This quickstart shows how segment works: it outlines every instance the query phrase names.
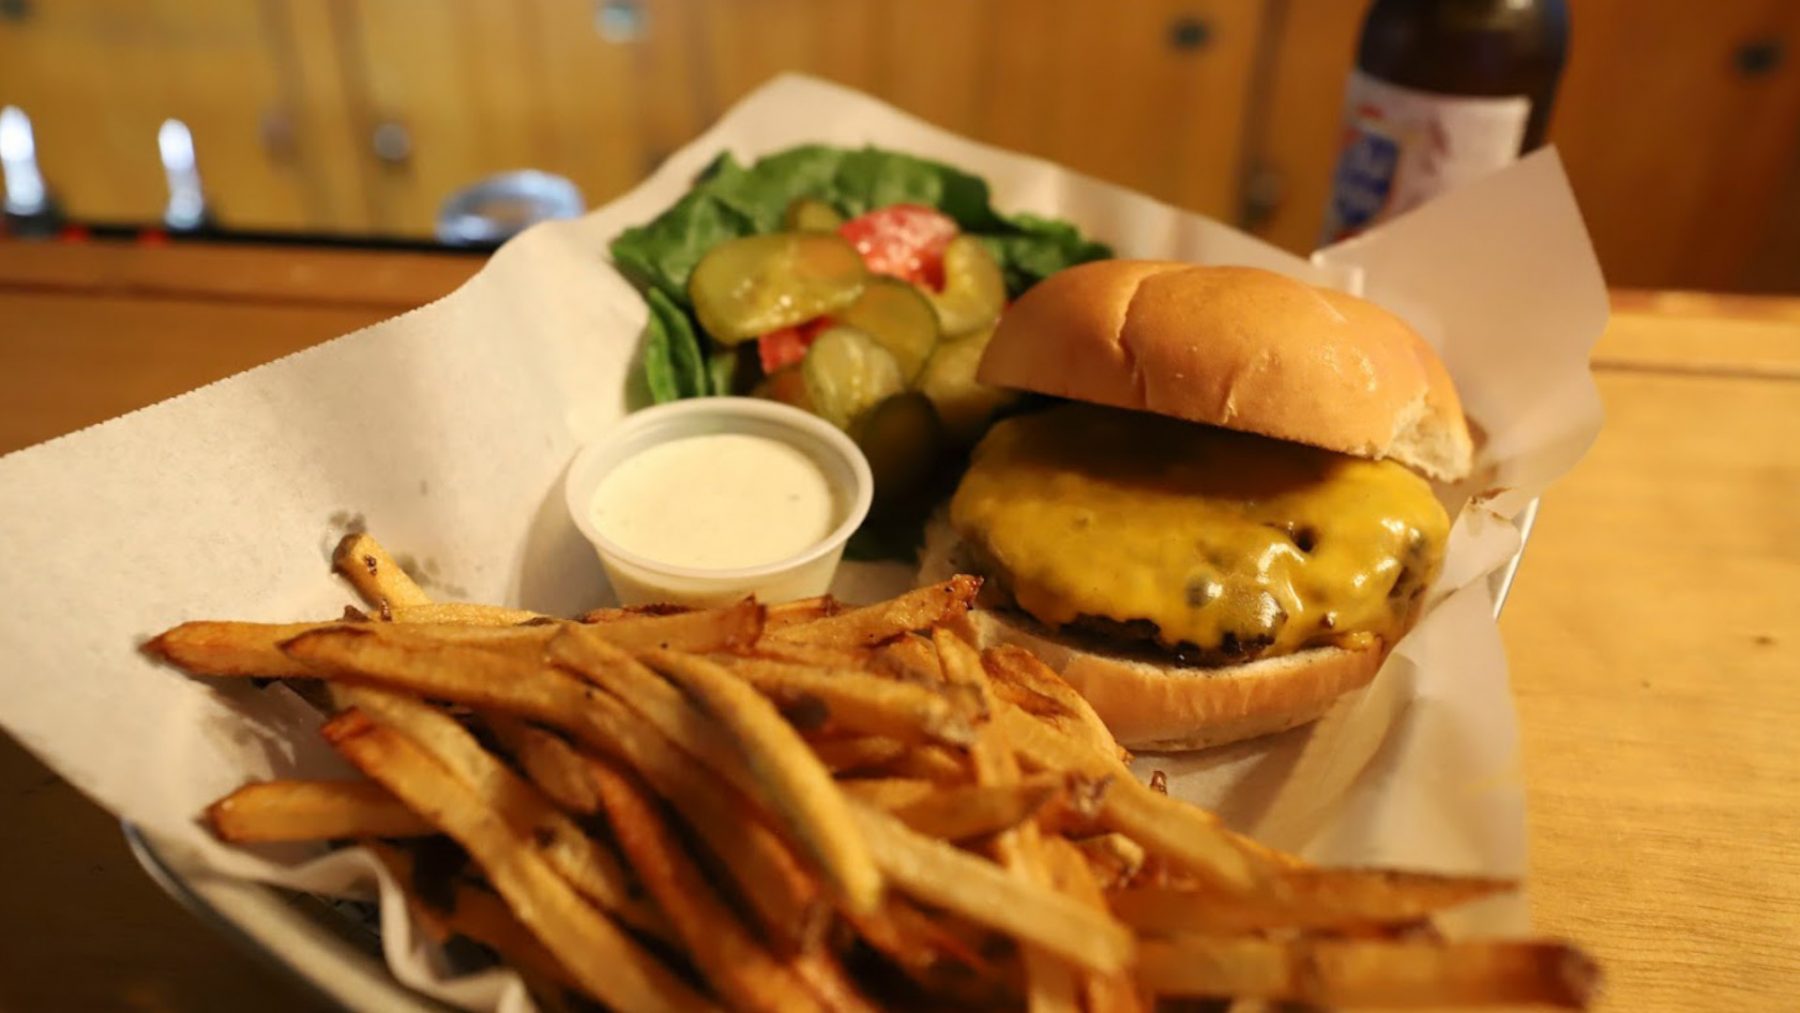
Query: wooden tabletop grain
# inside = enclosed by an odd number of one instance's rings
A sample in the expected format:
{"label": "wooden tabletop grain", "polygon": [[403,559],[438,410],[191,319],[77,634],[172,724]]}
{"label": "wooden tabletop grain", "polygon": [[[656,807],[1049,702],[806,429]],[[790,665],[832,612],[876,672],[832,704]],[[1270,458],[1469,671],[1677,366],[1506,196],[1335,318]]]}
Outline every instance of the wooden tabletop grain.
{"label": "wooden tabletop grain", "polygon": [[[1540,929],[1582,940],[1609,969],[1609,1011],[1791,1008],[1800,983],[1800,567],[1800,301],[1667,293],[1616,293],[1613,322],[1594,357],[1608,423],[1586,461],[1550,492],[1502,622],[1521,720],[1530,816],[1532,904]],[[0,244],[0,453],[65,433],[386,318],[444,295],[481,266],[472,257],[237,247]],[[134,866],[112,820],[2,736],[0,743],[0,1009],[318,1009],[308,992],[236,950],[162,896]]]}

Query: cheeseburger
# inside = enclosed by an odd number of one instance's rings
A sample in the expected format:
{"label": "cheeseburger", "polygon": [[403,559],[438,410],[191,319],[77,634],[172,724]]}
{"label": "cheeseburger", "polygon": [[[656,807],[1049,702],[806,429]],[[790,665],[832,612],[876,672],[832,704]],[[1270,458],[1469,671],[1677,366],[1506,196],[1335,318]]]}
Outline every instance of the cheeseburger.
{"label": "cheeseburger", "polygon": [[1470,470],[1471,440],[1452,381],[1430,346],[1398,317],[1366,301],[1258,269],[1115,260],[1086,264],[1058,273],[1029,291],[1004,316],[979,367],[981,382],[1052,396],[1050,407],[1001,420],[984,438],[927,548],[927,577],[964,570],[986,576],[984,608],[971,614],[978,640],[1029,645],[1078,688],[1127,746],[1151,749],[1197,748],[1285,729],[1317,718],[1339,695],[1369,682],[1387,652],[1411,625],[1441,564],[1450,521],[1427,477],[1454,482]]}

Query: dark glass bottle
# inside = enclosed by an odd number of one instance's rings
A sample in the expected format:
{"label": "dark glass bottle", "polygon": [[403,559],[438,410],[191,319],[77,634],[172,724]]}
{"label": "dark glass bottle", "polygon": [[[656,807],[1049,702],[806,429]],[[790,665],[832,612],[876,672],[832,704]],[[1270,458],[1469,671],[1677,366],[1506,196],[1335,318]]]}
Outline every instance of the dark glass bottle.
{"label": "dark glass bottle", "polygon": [[1346,95],[1344,132],[1323,239],[1332,242],[1420,204],[1437,194],[1506,165],[1543,142],[1566,52],[1569,20],[1566,0],[1376,0],[1365,19],[1354,73]]}

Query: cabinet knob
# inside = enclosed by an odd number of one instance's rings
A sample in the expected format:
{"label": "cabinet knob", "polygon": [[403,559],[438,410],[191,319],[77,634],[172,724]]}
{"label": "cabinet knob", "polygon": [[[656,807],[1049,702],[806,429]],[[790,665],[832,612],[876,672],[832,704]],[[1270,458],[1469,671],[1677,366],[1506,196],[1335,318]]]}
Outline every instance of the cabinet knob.
{"label": "cabinet knob", "polygon": [[385,120],[376,124],[371,133],[371,148],[376,158],[387,165],[402,166],[409,161],[413,148],[409,128],[403,123],[396,120]]}
{"label": "cabinet knob", "polygon": [[1182,15],[1170,21],[1167,31],[1167,40],[1170,47],[1179,52],[1193,52],[1203,49],[1209,45],[1212,39],[1212,27],[1208,21],[1196,15]]}
{"label": "cabinet knob", "polygon": [[1785,53],[1783,44],[1779,39],[1766,37],[1749,40],[1739,45],[1734,54],[1733,62],[1739,74],[1744,78],[1753,79],[1764,77],[1776,71],[1784,61]]}
{"label": "cabinet knob", "polygon": [[271,159],[283,163],[291,163],[298,154],[298,129],[295,117],[291,109],[283,105],[266,107],[261,113],[258,122],[258,137],[265,151]]}

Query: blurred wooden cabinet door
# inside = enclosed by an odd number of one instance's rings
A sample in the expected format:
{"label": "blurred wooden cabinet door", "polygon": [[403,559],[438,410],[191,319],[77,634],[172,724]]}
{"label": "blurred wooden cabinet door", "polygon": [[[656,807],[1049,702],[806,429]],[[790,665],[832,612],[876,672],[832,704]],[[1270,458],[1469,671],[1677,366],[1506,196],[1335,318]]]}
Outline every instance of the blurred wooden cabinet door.
{"label": "blurred wooden cabinet door", "polygon": [[[1633,286],[1741,288],[1756,249],[1771,240],[1772,211],[1800,151],[1800,5],[1787,0],[1713,0],[1707,4],[1674,0],[1580,0],[1573,13],[1571,54],[1550,136],[1561,151],[1610,283]],[[1788,283],[1800,280],[1799,267],[1789,269]]]}
{"label": "blurred wooden cabinet door", "polygon": [[593,0],[527,0],[507,4],[484,0],[346,0],[333,30],[343,63],[348,116],[357,140],[356,163],[367,188],[373,221],[383,233],[430,236],[438,209],[448,195],[491,174],[530,167],[568,176],[580,186],[591,205],[612,198],[640,178],[646,169],[639,99],[650,89],[641,78],[644,48],[673,39],[672,31],[649,18],[641,29]]}
{"label": "blurred wooden cabinet door", "polygon": [[156,145],[158,126],[168,117],[183,119],[194,135],[200,170],[221,221],[238,228],[292,229],[333,225],[329,209],[335,200],[311,166],[297,126],[291,54],[283,44],[277,4],[221,0],[33,0],[0,21],[0,103],[19,105],[33,118],[41,167],[71,216],[88,221],[151,223],[160,220],[167,194]]}
{"label": "blurred wooden cabinet door", "polygon": [[1128,3],[1056,0],[671,0],[651,8],[679,6],[699,27],[703,112],[710,117],[777,72],[804,71],[860,88],[951,130],[1050,159],[1192,209],[1223,217],[1235,215],[1246,111],[1254,83],[1265,0],[1134,0]]}
{"label": "blurred wooden cabinet door", "polygon": [[367,148],[360,157],[375,221],[385,231],[425,235],[444,196],[492,172],[529,166],[572,177],[594,205],[616,196],[752,89],[782,71],[807,72],[861,88],[953,130],[1036,153],[1210,214],[1232,215],[1265,0],[1136,0],[1125,5],[1066,0],[534,0],[505,5],[470,0],[344,0],[346,24],[335,30],[344,53],[350,115]]}
{"label": "blurred wooden cabinet door", "polygon": [[[1800,167],[1800,7],[1789,0],[1580,0],[1572,5],[1570,55],[1553,116],[1550,138],[1561,154],[1609,282],[1621,286],[1713,288],[1794,287],[1800,283],[1800,266],[1769,263],[1774,256],[1800,254]],[[1335,155],[1344,84],[1354,59],[1355,39],[1367,2],[1290,1],[1273,36],[1273,68],[1251,161],[1279,183],[1280,197],[1258,231],[1289,249],[1308,250],[1317,239]]]}

